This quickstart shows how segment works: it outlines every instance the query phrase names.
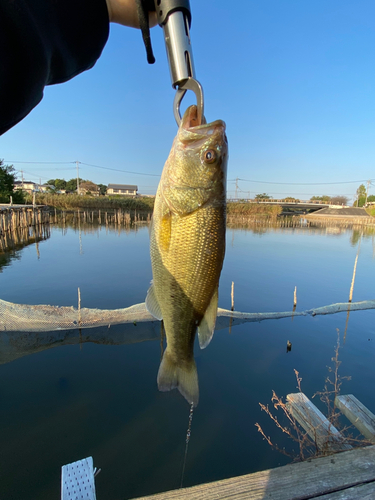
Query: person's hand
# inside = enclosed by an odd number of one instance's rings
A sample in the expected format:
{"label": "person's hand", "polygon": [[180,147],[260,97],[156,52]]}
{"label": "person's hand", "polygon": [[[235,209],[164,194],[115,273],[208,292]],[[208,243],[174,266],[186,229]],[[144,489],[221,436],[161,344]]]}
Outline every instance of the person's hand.
{"label": "person's hand", "polygon": [[[129,27],[140,28],[137,11],[137,8],[135,0],[106,0],[109,16],[110,22],[117,23]],[[157,20],[156,12],[149,12],[149,24],[150,28],[156,26]]]}

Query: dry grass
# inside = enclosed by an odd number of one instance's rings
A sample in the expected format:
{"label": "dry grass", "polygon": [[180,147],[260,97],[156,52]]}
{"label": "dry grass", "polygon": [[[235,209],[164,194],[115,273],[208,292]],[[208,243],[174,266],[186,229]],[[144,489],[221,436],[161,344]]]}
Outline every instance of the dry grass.
{"label": "dry grass", "polygon": [[243,202],[228,202],[227,205],[227,215],[253,216],[257,216],[259,215],[271,217],[276,217],[282,212],[282,207],[277,205],[272,205],[252,203]]}
{"label": "dry grass", "polygon": [[[289,457],[294,461],[303,461],[310,458],[327,455],[328,445],[332,435],[328,433],[326,443],[319,446],[297,422],[292,413],[289,409],[287,403],[273,391],[271,401],[275,410],[280,411],[281,417],[279,418],[273,413],[267,405],[260,404],[261,410],[267,414],[281,432],[287,435],[294,444],[297,445],[297,451],[292,450],[288,451],[284,448],[280,447],[268,437],[259,423],[255,424],[258,430],[270,446],[277,451]],[[340,418],[342,414],[335,404],[335,399],[340,393],[341,385],[344,380],[350,380],[350,376],[340,376],[338,371],[342,361],[339,361],[340,339],[339,331],[337,329],[338,335],[335,351],[335,356],[331,358],[332,366],[328,366],[328,376],[326,377],[323,391],[316,392],[313,397],[319,396],[320,400],[324,403],[328,420],[332,426],[339,430],[344,439],[344,443],[348,444],[354,447],[366,446],[372,443],[357,433],[353,425],[343,426]],[[302,393],[301,384],[302,379],[299,375],[298,371],[294,370],[296,377],[298,390]],[[280,423],[281,418],[286,423]]]}
{"label": "dry grass", "polygon": [[149,212],[153,210],[154,202],[154,197],[139,197],[135,198],[115,196],[102,196],[98,197],[88,196],[79,196],[75,194],[66,195],[46,194],[36,194],[36,204],[46,205],[62,209],[78,209],[109,210],[113,209],[134,210]]}

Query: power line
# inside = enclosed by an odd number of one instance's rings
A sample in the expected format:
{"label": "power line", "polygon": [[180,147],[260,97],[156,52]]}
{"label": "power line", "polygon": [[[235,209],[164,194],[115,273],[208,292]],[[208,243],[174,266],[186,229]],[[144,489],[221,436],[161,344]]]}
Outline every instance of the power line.
{"label": "power line", "polygon": [[[298,195],[298,194],[305,195],[316,195],[316,191],[315,193],[305,193],[301,191],[302,192],[271,192],[267,191],[267,194],[287,194],[287,195],[291,194]],[[327,195],[330,194],[333,196],[339,196],[344,194],[342,193],[338,193],[340,194],[334,193],[326,193]],[[244,193],[248,193],[250,191],[248,190],[244,190],[238,189],[238,191],[240,191]],[[228,188],[228,191],[235,192],[235,189],[233,188]],[[348,195],[352,195],[352,192],[351,194],[345,193]],[[256,192],[253,190],[251,190],[251,192]]]}
{"label": "power line", "polygon": [[76,163],[74,162],[44,162],[26,161],[20,161],[4,160],[4,162],[8,163],[12,163],[31,164],[67,164]]}
{"label": "power line", "polygon": [[83,162],[79,162],[80,164],[88,166],[102,169],[115,171],[132,174],[138,175],[151,176],[156,177],[160,177],[160,174],[155,174],[145,173],[130,171],[123,170],[106,167],[90,164],[85,163]]}
{"label": "power line", "polygon": [[[366,182],[369,180],[367,179],[363,180],[349,181],[326,182],[320,183],[303,183],[281,182],[261,181],[255,180],[251,180],[239,178],[235,179],[231,179],[227,181],[230,182],[235,182],[239,180],[240,181],[257,183],[264,184],[290,185],[310,185],[308,186],[317,185],[328,185],[345,184],[349,184],[362,182]],[[370,182],[371,181],[375,180],[375,179],[370,179]]]}
{"label": "power line", "polygon": [[[160,177],[160,174],[155,174],[140,172],[130,171],[101,166],[92,164],[88,164],[84,162],[79,162],[79,164],[96,168],[107,170],[115,171],[119,172],[145,176]],[[72,164],[76,163],[76,161],[70,162],[46,162],[24,161],[17,161],[5,160],[3,161],[7,163],[24,164]],[[73,166],[72,169],[74,168]]]}
{"label": "power line", "polygon": [[[352,184],[366,182],[371,181],[369,182],[375,181],[375,179],[370,179],[347,181],[328,182],[308,183],[280,182],[252,180],[240,178],[237,177],[236,179],[229,179],[228,182],[237,182],[239,181],[256,183],[261,184],[288,185],[312,186],[315,185],[327,185],[348,184]],[[80,164],[91,167],[114,171],[138,175],[151,176],[156,177],[160,177],[160,174],[153,174],[141,172],[130,171],[101,166],[92,164],[88,164],[84,162],[79,162]],[[77,161],[65,162],[46,162],[24,161],[19,161],[3,160],[7,163],[35,164],[73,164]]]}
{"label": "power line", "polygon": [[47,178],[49,177],[33,174],[35,173],[31,173],[23,170],[19,170],[15,169],[16,172],[22,172],[34,177],[41,178],[49,179]]}

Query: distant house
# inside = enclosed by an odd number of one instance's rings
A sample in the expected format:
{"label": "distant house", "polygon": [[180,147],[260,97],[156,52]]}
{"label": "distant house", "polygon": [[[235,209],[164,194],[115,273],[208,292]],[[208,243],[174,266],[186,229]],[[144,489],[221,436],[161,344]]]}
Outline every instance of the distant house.
{"label": "distant house", "polygon": [[[42,185],[37,185],[39,192],[45,193],[49,191],[53,191],[55,190],[55,186],[46,184]],[[60,190],[59,193],[64,193],[64,190]]]}
{"label": "distant house", "polygon": [[99,196],[100,194],[100,189],[97,185],[90,181],[84,181],[86,182],[81,182],[79,186],[80,194],[82,195],[86,194],[90,194],[94,196]]}
{"label": "distant house", "polygon": [[118,195],[133,196],[137,196],[138,187],[135,185],[112,184],[111,184],[109,184],[107,190],[107,195]]}
{"label": "distant house", "polygon": [[39,184],[37,184],[31,181],[15,181],[14,184],[14,189],[18,189],[28,193],[31,194],[34,192],[36,192],[40,191],[40,187]]}

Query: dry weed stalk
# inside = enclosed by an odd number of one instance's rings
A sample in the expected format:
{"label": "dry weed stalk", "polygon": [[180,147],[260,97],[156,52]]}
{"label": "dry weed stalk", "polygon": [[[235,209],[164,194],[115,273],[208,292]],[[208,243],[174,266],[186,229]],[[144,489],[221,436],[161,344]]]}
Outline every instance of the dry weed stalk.
{"label": "dry weed stalk", "polygon": [[[271,440],[270,436],[267,436],[259,423],[254,424],[258,430],[270,446],[277,451],[285,455],[290,457],[295,461],[302,461],[312,457],[316,457],[332,453],[329,449],[328,445],[332,435],[329,429],[325,445],[318,446],[316,438],[317,429],[314,428],[315,439],[311,438],[306,431],[302,429],[295,419],[287,404],[273,391],[271,400],[275,410],[281,410],[283,416],[287,421],[286,425],[281,424],[278,419],[271,411],[268,406],[259,403],[261,410],[265,411],[278,428],[289,437],[292,441],[298,445],[298,453],[291,453],[280,447]],[[348,432],[354,429],[354,426],[350,425],[343,427],[339,420],[341,413],[335,404],[335,399],[339,394],[343,380],[351,380],[350,376],[340,376],[338,371],[342,361],[339,361],[340,339],[340,334],[337,328],[337,343],[335,349],[335,356],[331,358],[333,366],[327,367],[329,374],[325,380],[324,390],[316,392],[313,397],[318,395],[327,408],[327,418],[331,426],[339,429],[344,438],[345,443],[349,444],[354,447],[365,446],[373,444],[362,436],[358,437],[354,437]],[[294,369],[296,378],[298,391],[302,393],[301,384],[302,379],[299,375],[298,371]]]}
{"label": "dry weed stalk", "polygon": [[[291,457],[295,461],[299,460],[300,461],[306,460],[317,448],[316,444],[302,428],[297,423],[293,415],[289,410],[286,403],[273,390],[271,400],[275,409],[277,410],[281,410],[283,415],[288,421],[287,425],[282,425],[274,414],[270,410],[268,406],[259,403],[261,410],[265,411],[266,413],[281,431],[284,433],[293,441],[298,445],[298,454],[286,452],[285,448],[280,448],[277,444],[273,443],[270,437],[265,434],[259,423],[254,424],[271,447],[285,455]],[[301,392],[301,382],[302,378],[299,377],[299,372],[294,370],[296,377],[298,390]]]}
{"label": "dry weed stalk", "polygon": [[339,360],[340,340],[340,333],[338,328],[337,330],[337,341],[335,349],[335,356],[331,358],[334,366],[327,366],[328,371],[329,373],[325,380],[324,391],[317,391],[312,397],[319,396],[321,401],[324,403],[327,409],[327,417],[330,423],[335,427],[339,426],[339,418],[341,414],[340,410],[335,406],[335,399],[340,393],[340,391],[343,380],[351,380],[351,376],[342,376],[337,373],[342,362]]}

